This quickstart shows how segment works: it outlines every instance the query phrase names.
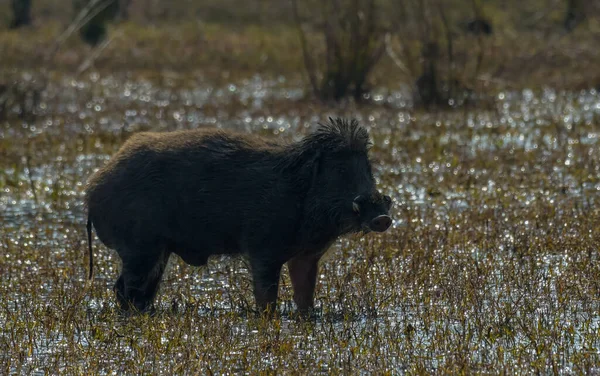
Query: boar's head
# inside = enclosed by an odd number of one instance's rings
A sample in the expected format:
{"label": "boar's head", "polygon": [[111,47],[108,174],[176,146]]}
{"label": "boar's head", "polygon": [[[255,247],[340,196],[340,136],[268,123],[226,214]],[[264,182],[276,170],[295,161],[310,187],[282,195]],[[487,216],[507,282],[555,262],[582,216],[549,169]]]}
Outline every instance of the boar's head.
{"label": "boar's head", "polygon": [[371,144],[367,130],[359,125],[356,120],[330,119],[328,123],[323,124],[312,134],[306,137],[301,143],[305,153],[312,152],[312,163],[308,163],[311,175],[307,204],[310,210],[306,220],[314,220],[327,225],[336,227],[339,234],[355,232],[386,231],[392,223],[389,213],[392,203],[391,197],[378,193],[367,153]]}

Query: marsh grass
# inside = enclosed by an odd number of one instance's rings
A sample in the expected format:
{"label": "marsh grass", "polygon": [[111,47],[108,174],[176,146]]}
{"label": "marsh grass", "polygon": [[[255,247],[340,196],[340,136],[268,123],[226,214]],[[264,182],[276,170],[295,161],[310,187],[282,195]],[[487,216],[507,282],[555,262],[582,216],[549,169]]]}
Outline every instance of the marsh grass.
{"label": "marsh grass", "polygon": [[[0,340],[2,373],[118,374],[277,373],[289,374],[422,373],[597,373],[600,360],[600,258],[600,156],[599,141],[600,97],[596,91],[568,92],[550,90],[506,92],[497,95],[487,109],[424,114],[403,106],[403,95],[392,92],[372,104],[334,109],[301,99],[294,82],[256,78],[229,82],[215,88],[199,77],[166,73],[161,77],[107,75],[92,71],[79,78],[57,74],[51,77],[32,118],[25,122],[12,110],[0,129],[0,219],[2,226],[0,237]],[[394,228],[382,235],[355,236],[339,240],[324,260],[318,282],[316,318],[307,322],[295,319],[290,280],[284,271],[280,293],[280,317],[270,322],[254,317],[250,278],[243,259],[214,258],[206,268],[192,268],[173,256],[161,290],[155,316],[124,317],[117,313],[111,287],[118,274],[119,260],[95,238],[97,271],[93,283],[86,283],[85,214],[82,205],[82,191],[87,177],[104,163],[132,132],[145,129],[167,130],[205,126],[217,126],[292,140],[310,131],[310,124],[334,113],[358,116],[370,128],[375,143],[372,152],[381,189],[394,198]]]}

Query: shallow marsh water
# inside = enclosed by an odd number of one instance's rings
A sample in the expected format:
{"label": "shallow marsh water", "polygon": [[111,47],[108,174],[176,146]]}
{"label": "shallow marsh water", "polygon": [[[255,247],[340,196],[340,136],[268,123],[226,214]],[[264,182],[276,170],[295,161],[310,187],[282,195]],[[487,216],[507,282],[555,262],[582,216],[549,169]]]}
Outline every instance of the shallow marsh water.
{"label": "shallow marsh water", "polygon": [[[82,78],[52,75],[37,102],[25,109],[12,105],[0,130],[0,273],[0,361],[2,373],[130,374],[135,373],[297,373],[392,374],[432,372],[600,373],[600,95],[597,91],[563,92],[550,89],[500,93],[483,105],[431,113],[414,110],[405,89],[376,89],[371,105],[328,107],[306,100],[300,83],[260,77],[214,86],[198,75],[190,77],[167,73],[149,78],[92,73]],[[394,198],[394,226],[386,234],[348,237],[337,242],[324,260],[318,283],[316,319],[305,323],[294,318],[290,283],[285,272],[280,290],[282,318],[267,322],[256,319],[250,311],[253,301],[246,265],[240,258],[213,258],[206,268],[191,268],[173,256],[159,295],[157,315],[123,318],[116,311],[111,288],[119,269],[118,258],[95,239],[96,275],[92,285],[86,284],[85,213],[81,203],[85,180],[110,157],[133,131],[219,127],[290,140],[296,140],[329,115],[353,115],[370,128],[374,144],[372,151],[379,187]]]}

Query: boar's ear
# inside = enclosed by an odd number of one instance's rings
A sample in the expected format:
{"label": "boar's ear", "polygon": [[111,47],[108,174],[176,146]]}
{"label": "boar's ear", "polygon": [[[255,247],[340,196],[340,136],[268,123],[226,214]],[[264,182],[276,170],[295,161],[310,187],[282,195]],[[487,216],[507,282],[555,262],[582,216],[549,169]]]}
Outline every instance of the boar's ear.
{"label": "boar's ear", "polygon": [[321,151],[317,151],[311,162],[312,166],[311,187],[316,183],[317,176],[321,166]]}
{"label": "boar's ear", "polygon": [[316,183],[317,178],[321,163],[321,151],[317,150],[307,159],[301,169],[300,174],[301,178],[305,183],[305,188],[308,192]]}

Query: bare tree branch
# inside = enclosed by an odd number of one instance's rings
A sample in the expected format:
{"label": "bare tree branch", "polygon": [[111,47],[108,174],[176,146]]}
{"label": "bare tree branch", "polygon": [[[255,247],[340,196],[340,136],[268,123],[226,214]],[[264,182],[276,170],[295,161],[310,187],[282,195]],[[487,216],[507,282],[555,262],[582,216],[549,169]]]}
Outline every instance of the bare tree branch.
{"label": "bare tree branch", "polygon": [[314,64],[309,54],[308,49],[306,37],[305,33],[302,29],[301,22],[298,9],[296,0],[291,0],[294,20],[298,31],[302,52],[305,66],[310,83],[312,88],[315,95],[319,95],[319,91]]}

